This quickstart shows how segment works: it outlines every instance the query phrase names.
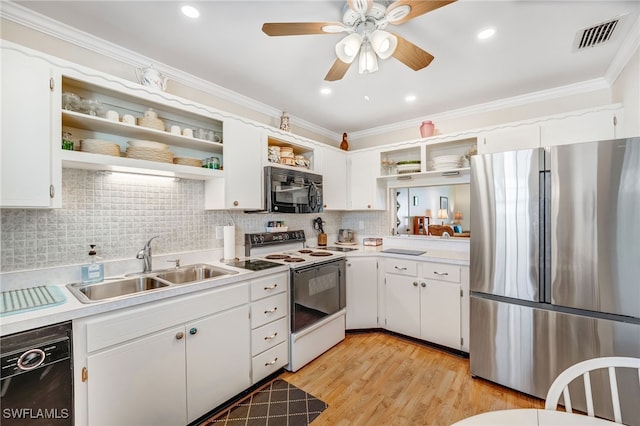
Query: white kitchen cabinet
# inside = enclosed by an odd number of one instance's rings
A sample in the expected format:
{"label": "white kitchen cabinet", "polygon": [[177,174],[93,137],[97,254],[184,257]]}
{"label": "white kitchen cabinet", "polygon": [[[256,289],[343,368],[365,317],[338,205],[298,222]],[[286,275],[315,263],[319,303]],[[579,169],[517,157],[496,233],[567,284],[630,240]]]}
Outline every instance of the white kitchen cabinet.
{"label": "white kitchen cabinet", "polygon": [[267,141],[265,132],[260,128],[235,119],[230,119],[224,121],[224,181],[218,180],[205,181],[206,209],[224,209],[257,210],[264,209],[264,179],[263,158],[267,150],[266,145]]}
{"label": "white kitchen cabinet", "polygon": [[524,149],[536,148],[540,146],[540,126],[536,124],[524,125],[503,128],[481,133],[478,137],[478,144],[477,146],[478,154],[484,154]]}
{"label": "white kitchen cabinet", "polygon": [[346,263],[346,329],[359,329],[374,328],[378,327],[378,287],[377,283],[378,269],[378,259],[375,257],[348,257]]}
{"label": "white kitchen cabinet", "polygon": [[459,349],[461,345],[460,337],[461,329],[461,318],[460,314],[461,296],[460,284],[427,279],[420,281],[421,290],[420,294],[421,316],[421,339],[445,346]]}
{"label": "white kitchen cabinet", "polygon": [[186,339],[187,405],[188,422],[192,422],[212,409],[250,386],[250,373],[246,355],[250,353],[249,312],[247,305],[185,325],[185,332]]}
{"label": "white kitchen cabinet", "polygon": [[406,276],[391,274],[385,274],[386,329],[415,338],[420,338],[420,327],[421,323],[420,314],[420,292],[419,281],[417,277]]}
{"label": "white kitchen cabinet", "polygon": [[349,192],[349,210],[386,210],[385,195],[385,188],[378,183],[378,179],[380,172],[379,161],[379,155],[377,151],[367,150],[349,153],[348,162],[349,178],[348,182]]}
{"label": "white kitchen cabinet", "polygon": [[251,332],[249,313],[249,287],[247,283],[240,283],[189,295],[80,319],[74,322],[74,385],[76,420],[78,424],[115,425],[172,425],[189,423],[250,386],[251,352],[250,344]]}
{"label": "white kitchen cabinet", "polygon": [[251,344],[252,366],[252,384],[256,383],[289,363],[288,348],[289,337],[288,292],[288,273],[280,273],[263,278],[255,279],[250,282],[251,294]]}
{"label": "white kitchen cabinet", "polygon": [[614,139],[616,135],[617,120],[621,116],[622,112],[621,108],[615,109],[608,109],[585,112],[561,118],[544,121],[540,124],[541,140],[541,146],[553,146],[584,142]]}
{"label": "white kitchen cabinet", "polygon": [[60,121],[54,117],[52,105],[60,105],[60,77],[50,63],[38,57],[28,56],[21,51],[3,45],[1,51],[1,113],[0,126],[1,130],[0,149],[0,207],[43,208],[61,207],[61,167],[57,153],[60,149]]}
{"label": "white kitchen cabinet", "polygon": [[323,175],[323,208],[326,210],[347,210],[347,201],[348,197],[347,190],[347,153],[328,146],[326,147],[316,147],[316,151],[319,151],[316,156],[317,172]]}

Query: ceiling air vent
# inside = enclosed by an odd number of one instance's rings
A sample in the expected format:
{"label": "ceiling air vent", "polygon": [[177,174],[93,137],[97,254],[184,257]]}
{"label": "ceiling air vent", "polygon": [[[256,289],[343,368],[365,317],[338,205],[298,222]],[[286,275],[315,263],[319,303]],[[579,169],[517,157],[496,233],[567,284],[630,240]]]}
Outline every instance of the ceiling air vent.
{"label": "ceiling air vent", "polygon": [[617,27],[621,19],[622,18],[618,17],[608,21],[580,30],[576,35],[573,49],[577,51],[603,44],[610,40],[616,27]]}

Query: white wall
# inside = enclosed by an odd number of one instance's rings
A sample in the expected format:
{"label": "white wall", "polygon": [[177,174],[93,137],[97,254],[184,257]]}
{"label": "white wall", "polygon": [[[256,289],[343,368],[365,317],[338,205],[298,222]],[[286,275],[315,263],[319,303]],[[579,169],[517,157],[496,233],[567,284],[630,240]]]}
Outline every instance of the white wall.
{"label": "white wall", "polygon": [[640,136],[640,48],[637,48],[634,54],[616,80],[613,85],[613,98],[614,102],[621,102],[624,107],[624,111],[623,136]]}

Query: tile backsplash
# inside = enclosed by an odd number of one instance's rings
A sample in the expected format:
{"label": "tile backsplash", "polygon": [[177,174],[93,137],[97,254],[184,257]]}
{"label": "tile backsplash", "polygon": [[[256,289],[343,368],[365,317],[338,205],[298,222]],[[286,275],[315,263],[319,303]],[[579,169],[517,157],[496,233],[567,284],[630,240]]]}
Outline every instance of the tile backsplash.
{"label": "tile backsplash", "polygon": [[[236,246],[242,246],[244,233],[263,232],[267,222],[271,220],[283,220],[290,229],[303,229],[309,241],[316,242],[312,219],[320,215],[325,222],[325,232],[336,235],[340,228],[352,228],[360,235],[387,235],[387,220],[385,212],[327,212],[319,214],[249,214],[231,211],[204,211],[204,185],[203,181],[166,179],[143,176],[107,174],[87,170],[63,169],[62,209],[0,209],[0,272],[7,272],[86,263],[90,244],[96,244],[99,256],[106,260],[127,259],[133,258],[149,238],[159,235],[153,244],[154,254],[166,254],[223,247],[223,239],[216,239],[216,227],[234,222],[236,226]],[[363,222],[365,229],[358,229]]]}

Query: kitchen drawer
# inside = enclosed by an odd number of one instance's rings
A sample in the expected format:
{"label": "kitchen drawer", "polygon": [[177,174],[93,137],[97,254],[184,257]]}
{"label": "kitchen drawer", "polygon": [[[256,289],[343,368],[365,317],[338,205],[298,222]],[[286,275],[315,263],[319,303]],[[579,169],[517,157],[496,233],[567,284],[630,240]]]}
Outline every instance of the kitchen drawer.
{"label": "kitchen drawer", "polygon": [[412,276],[417,276],[417,262],[413,261],[406,260],[400,259],[385,259],[385,272],[387,273],[403,275]]}
{"label": "kitchen drawer", "polygon": [[251,281],[251,300],[253,301],[286,291],[288,282],[288,276],[286,273],[282,273],[254,280]]}
{"label": "kitchen drawer", "polygon": [[281,343],[287,339],[288,335],[288,323],[287,318],[282,318],[262,326],[252,331],[252,356],[254,356]]}
{"label": "kitchen drawer", "polygon": [[251,327],[254,329],[274,320],[284,317],[287,313],[288,303],[287,293],[286,292],[253,302],[251,306]]}
{"label": "kitchen drawer", "polygon": [[445,281],[460,283],[460,266],[456,265],[433,263],[423,263],[423,277],[427,279]]}
{"label": "kitchen drawer", "polygon": [[288,345],[286,341],[264,352],[257,356],[252,358],[252,371],[253,383],[255,383],[288,364]]}

